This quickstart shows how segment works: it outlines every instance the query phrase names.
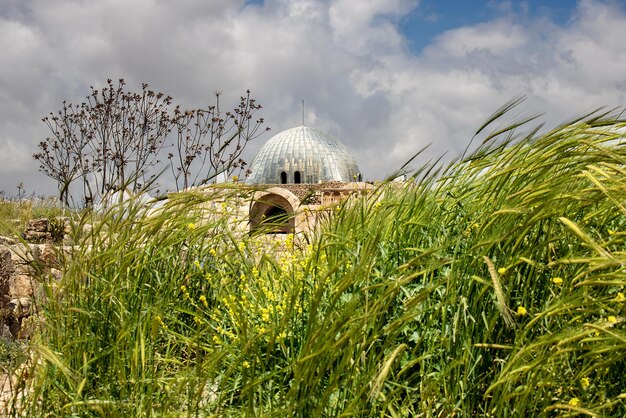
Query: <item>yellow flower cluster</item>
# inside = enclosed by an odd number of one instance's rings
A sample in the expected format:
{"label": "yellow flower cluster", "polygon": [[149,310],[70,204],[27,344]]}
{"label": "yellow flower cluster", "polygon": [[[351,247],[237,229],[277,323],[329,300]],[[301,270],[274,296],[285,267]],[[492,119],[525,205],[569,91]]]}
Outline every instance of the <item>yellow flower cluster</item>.
{"label": "yellow flower cluster", "polygon": [[587,377],[582,377],[580,381],[583,389],[587,389],[590,385],[590,379]]}
{"label": "yellow flower cluster", "polygon": [[556,285],[562,285],[563,283],[563,279],[560,277],[555,277],[550,281]]}
{"label": "yellow flower cluster", "polygon": [[190,294],[186,286],[185,285],[181,285],[180,288],[181,292],[182,292],[185,299],[190,299]]}
{"label": "yellow flower cluster", "polygon": [[[323,251],[314,253],[310,245],[306,246],[293,235],[286,235],[284,240],[278,239],[269,240],[266,236],[253,237],[236,244],[236,251],[221,252],[219,246],[208,248],[208,257],[200,257],[193,261],[193,269],[180,287],[182,295],[195,310],[192,319],[198,327],[213,326],[215,331],[209,338],[217,346],[239,344],[252,338],[256,341],[274,342],[281,344],[292,336],[288,330],[296,328],[284,325],[303,320],[304,303],[310,296],[312,289],[310,276],[324,278],[322,285],[328,286],[330,281]],[[216,302],[209,304],[211,292],[219,292],[224,291]],[[308,258],[312,255],[321,255],[314,263]],[[311,265],[317,266],[314,273],[309,271]],[[352,268],[349,262],[344,268]]]}
{"label": "yellow flower cluster", "polygon": [[159,326],[165,330],[169,329],[162,319],[161,316],[157,315],[154,319],[159,325]]}

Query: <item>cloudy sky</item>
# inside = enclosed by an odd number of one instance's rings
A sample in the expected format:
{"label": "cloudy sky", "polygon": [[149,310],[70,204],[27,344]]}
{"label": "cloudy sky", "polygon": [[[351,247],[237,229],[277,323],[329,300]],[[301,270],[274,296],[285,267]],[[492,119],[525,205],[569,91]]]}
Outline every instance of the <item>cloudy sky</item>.
{"label": "cloudy sky", "polygon": [[21,181],[29,192],[55,194],[55,183],[37,171],[37,164],[32,158],[37,143],[49,135],[40,118],[61,108],[62,100],[78,103],[89,93],[89,86],[101,87],[107,78],[125,78],[131,88],[143,82],[174,97],[175,101],[191,107],[210,105],[214,91],[221,91],[225,100],[236,101],[247,88],[264,107],[261,114],[272,130],[251,143],[248,156],[272,135],[301,123],[301,100],[305,100],[306,125],[321,128],[341,139],[352,151],[366,179],[381,178],[397,169],[415,152],[427,144],[432,144],[422,160],[446,152],[451,157],[461,153],[477,128],[495,109],[518,95],[528,98],[510,117],[514,118],[541,112],[543,121],[553,125],[600,106],[619,107],[626,103],[626,2],[594,0],[509,1],[487,0],[179,0],[0,0],[0,190],[13,194]]}

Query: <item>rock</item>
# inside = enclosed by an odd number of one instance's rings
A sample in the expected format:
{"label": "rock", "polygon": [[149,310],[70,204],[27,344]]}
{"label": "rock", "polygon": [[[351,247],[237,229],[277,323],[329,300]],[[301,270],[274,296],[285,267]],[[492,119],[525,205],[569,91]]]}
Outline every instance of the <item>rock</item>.
{"label": "rock", "polygon": [[26,241],[34,243],[54,242],[59,243],[66,239],[72,231],[71,222],[69,217],[57,217],[50,219],[44,218],[36,219],[32,219],[28,221],[22,236]]}
{"label": "rock", "polygon": [[29,220],[27,226],[27,230],[34,232],[48,232],[50,228],[50,222],[48,219],[42,218],[40,219],[33,219]]}
{"label": "rock", "polygon": [[45,244],[41,250],[39,258],[42,263],[46,268],[50,268],[57,265],[58,261],[57,254],[54,247],[50,244]]}
{"label": "rock", "polygon": [[2,236],[0,236],[0,245],[8,246],[17,244],[16,243],[16,240],[10,237]]}
{"label": "rock", "polygon": [[7,277],[11,275],[14,270],[12,259],[12,254],[9,248],[0,245],[0,277]]}
{"label": "rock", "polygon": [[8,339],[12,339],[13,336],[12,335],[10,332],[10,330],[9,326],[5,324],[1,324],[0,327],[0,338]]}
{"label": "rock", "polygon": [[[33,312],[35,301],[45,300],[45,293],[38,278],[47,278],[53,286],[60,281],[62,273],[59,269],[64,259],[71,251],[72,247],[56,247],[47,240],[41,244],[28,244],[16,243],[12,245],[1,245],[4,242],[0,236],[0,336],[10,334],[11,338],[28,338],[35,328],[40,320]],[[46,222],[35,222],[39,219],[29,223],[30,233],[35,234],[41,234]]]}
{"label": "rock", "polygon": [[[50,220],[44,218],[39,219],[32,219],[28,221],[26,228],[22,235],[25,240],[29,242],[33,242],[38,243],[42,242],[51,241],[55,238],[55,234],[60,233],[62,238],[63,231],[54,231]],[[63,229],[66,227],[63,225]]]}
{"label": "rock", "polygon": [[10,300],[8,306],[9,311],[11,315],[17,318],[22,318],[30,315],[31,299],[28,297],[19,297]]}
{"label": "rock", "polygon": [[48,277],[55,279],[56,281],[60,281],[62,277],[62,272],[59,270],[55,268],[51,268],[49,272],[49,273]]}
{"label": "rock", "polygon": [[31,317],[31,299],[27,297],[21,297],[17,298],[11,299],[8,305],[8,314],[5,318],[5,322],[8,327],[13,338],[26,338],[29,334],[22,329],[23,321],[27,318]]}
{"label": "rock", "polygon": [[12,275],[14,271],[14,267],[12,259],[12,254],[10,250],[6,247],[1,246],[0,249],[0,315],[5,311],[6,303],[10,290],[10,280]]}
{"label": "rock", "polygon": [[10,286],[8,294],[11,299],[22,298],[30,298],[34,293],[34,289],[36,282],[31,276],[24,274],[17,274],[12,276],[10,282]]}

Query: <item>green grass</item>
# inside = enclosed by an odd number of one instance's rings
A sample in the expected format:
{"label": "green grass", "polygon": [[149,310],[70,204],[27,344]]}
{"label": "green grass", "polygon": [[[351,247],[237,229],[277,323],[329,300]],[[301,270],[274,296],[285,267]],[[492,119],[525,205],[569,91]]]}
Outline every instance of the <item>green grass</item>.
{"label": "green grass", "polygon": [[17,416],[356,416],[616,416],[626,416],[626,344],[625,319],[626,155],[620,134],[626,122],[609,115],[592,115],[547,132],[517,138],[508,130],[487,141],[474,154],[443,169],[423,166],[404,189],[385,184],[367,197],[347,203],[307,241],[291,237],[271,245],[262,237],[239,236],[230,220],[209,204],[216,196],[188,192],[173,196],[161,212],[148,217],[108,213],[89,234],[75,239],[80,244],[69,258],[62,283],[47,283],[41,330],[31,343],[34,357],[24,397],[13,405]]}
{"label": "green grass", "polygon": [[54,199],[40,199],[32,197],[28,199],[0,199],[0,235],[12,237],[19,236],[24,230],[28,221],[32,219],[43,218],[52,219],[61,216],[67,216],[67,211],[62,208]]}

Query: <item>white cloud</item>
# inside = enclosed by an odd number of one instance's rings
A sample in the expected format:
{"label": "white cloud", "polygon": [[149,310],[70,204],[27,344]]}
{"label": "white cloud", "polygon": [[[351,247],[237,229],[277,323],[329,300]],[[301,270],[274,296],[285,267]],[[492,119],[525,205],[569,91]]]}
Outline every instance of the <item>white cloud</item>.
{"label": "white cloud", "polygon": [[[618,4],[587,0],[581,1],[566,26],[559,26],[546,17],[531,19],[524,10],[518,16],[512,6],[493,20],[444,32],[419,55],[411,55],[397,23],[419,2],[412,0],[266,0],[263,5],[246,5],[243,0],[192,0],[176,3],[160,0],[82,2],[73,0],[6,0],[8,5],[0,14],[0,51],[4,51],[0,71],[0,143],[4,156],[0,163],[0,189],[10,190],[23,179],[29,188],[53,194],[55,188],[38,173],[31,155],[47,133],[40,117],[59,109],[63,99],[78,103],[89,91],[89,85],[102,85],[107,78],[126,78],[132,87],[144,81],[189,106],[209,105],[213,90],[223,90],[225,100],[234,102],[248,87],[264,108],[263,115],[275,133],[300,123],[300,102],[306,100],[307,124],[323,128],[343,140],[354,153],[366,178],[380,178],[398,168],[410,155],[429,143],[433,144],[424,159],[448,151],[452,157],[462,151],[475,130],[492,111],[515,96],[528,95],[529,99],[522,112],[544,111],[552,124],[601,105],[616,106],[624,104],[626,56],[626,16]],[[261,145],[259,141],[250,148],[249,154]]]}
{"label": "white cloud", "polygon": [[483,51],[497,56],[523,46],[528,43],[528,36],[523,27],[508,19],[498,19],[497,21],[478,25],[470,27],[465,27],[445,33],[438,38],[436,42],[436,46],[431,47],[431,51],[432,55],[439,54],[445,57],[462,58],[477,52]]}
{"label": "white cloud", "polygon": [[403,45],[403,39],[398,30],[395,20],[417,6],[417,2],[410,0],[333,0],[329,8],[329,16],[335,42],[341,47],[357,55],[371,55],[378,54],[387,55],[398,50]]}

